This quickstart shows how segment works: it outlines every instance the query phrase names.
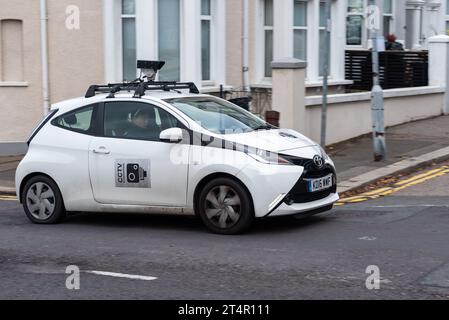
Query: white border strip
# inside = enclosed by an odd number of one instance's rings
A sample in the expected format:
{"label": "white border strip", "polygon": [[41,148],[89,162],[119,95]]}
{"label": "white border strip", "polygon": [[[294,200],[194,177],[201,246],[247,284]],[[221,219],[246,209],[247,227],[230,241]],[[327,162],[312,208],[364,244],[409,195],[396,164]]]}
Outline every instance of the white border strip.
{"label": "white border strip", "polygon": [[152,281],[157,279],[159,278],[150,276],[134,275],[118,273],[101,271],[100,271],[85,271],[85,273],[93,274],[95,275],[112,277],[129,279],[134,280]]}

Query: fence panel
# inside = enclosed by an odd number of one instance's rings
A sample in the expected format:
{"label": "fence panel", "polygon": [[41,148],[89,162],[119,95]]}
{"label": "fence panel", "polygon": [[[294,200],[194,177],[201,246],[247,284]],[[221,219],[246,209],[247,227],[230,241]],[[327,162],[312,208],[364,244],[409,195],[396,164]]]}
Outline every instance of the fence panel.
{"label": "fence panel", "polygon": [[[381,86],[385,89],[426,86],[428,85],[428,51],[386,51],[380,53],[380,78]],[[354,84],[349,86],[350,91],[367,91],[371,90],[373,85],[372,76],[372,60],[371,51],[367,50],[347,50],[345,56],[345,67],[346,79],[353,80]]]}

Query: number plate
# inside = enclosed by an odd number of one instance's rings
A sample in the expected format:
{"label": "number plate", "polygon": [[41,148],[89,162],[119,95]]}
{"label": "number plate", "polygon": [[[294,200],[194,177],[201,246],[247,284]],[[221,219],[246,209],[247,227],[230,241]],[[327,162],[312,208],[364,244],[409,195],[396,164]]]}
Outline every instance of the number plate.
{"label": "number plate", "polygon": [[333,175],[331,174],[327,176],[322,178],[308,180],[309,184],[308,186],[309,192],[316,192],[328,189],[332,187],[333,183]]}

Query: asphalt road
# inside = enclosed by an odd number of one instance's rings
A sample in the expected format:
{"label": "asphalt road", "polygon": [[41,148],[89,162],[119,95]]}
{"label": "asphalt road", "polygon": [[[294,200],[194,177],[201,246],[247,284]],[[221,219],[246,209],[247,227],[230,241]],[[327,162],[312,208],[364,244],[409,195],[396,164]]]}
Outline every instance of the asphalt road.
{"label": "asphalt road", "polygon": [[[237,236],[221,236],[208,233],[197,219],[182,217],[89,214],[72,216],[64,224],[52,226],[37,226],[29,223],[17,202],[0,201],[0,299],[262,299],[449,299],[449,174],[379,199],[339,207],[328,214],[301,221],[294,221],[290,218],[259,221],[249,234]],[[80,268],[80,290],[67,290],[65,268],[73,264]],[[366,268],[371,265],[379,267],[381,279],[379,290],[368,290],[365,284],[367,277]],[[154,277],[158,279],[147,281],[93,274],[85,271],[100,271]]]}

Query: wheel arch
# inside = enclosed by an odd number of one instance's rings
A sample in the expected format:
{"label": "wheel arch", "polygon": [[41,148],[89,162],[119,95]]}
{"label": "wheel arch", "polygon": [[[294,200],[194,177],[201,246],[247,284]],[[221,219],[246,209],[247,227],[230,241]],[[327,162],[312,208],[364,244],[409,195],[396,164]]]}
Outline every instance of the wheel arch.
{"label": "wheel arch", "polygon": [[239,179],[233,175],[223,172],[217,172],[208,175],[202,178],[198,184],[196,185],[193,197],[193,203],[194,211],[195,215],[198,215],[197,210],[199,197],[202,189],[203,189],[206,184],[215,179],[220,178],[228,178],[236,182],[242,186],[245,189],[249,196],[251,203],[251,207],[253,211],[253,215],[254,213],[254,202],[253,197],[250,191],[246,185]]}
{"label": "wheel arch", "polygon": [[17,196],[18,199],[21,204],[23,203],[22,198],[23,189],[28,182],[28,181],[37,176],[44,176],[52,180],[60,190],[60,188],[56,181],[49,175],[45,173],[41,172],[34,172],[25,176],[22,180],[20,184],[19,190],[19,194]]}

